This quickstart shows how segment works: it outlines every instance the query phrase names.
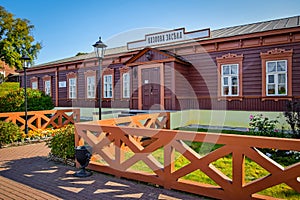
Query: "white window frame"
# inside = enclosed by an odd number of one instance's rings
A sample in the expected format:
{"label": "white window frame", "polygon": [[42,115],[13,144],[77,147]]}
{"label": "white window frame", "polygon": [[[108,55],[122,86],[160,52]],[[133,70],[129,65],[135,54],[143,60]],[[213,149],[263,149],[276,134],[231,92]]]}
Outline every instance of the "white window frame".
{"label": "white window frame", "polygon": [[77,78],[73,77],[75,78],[70,78],[68,79],[69,83],[69,93],[68,95],[69,99],[76,99],[77,97]]}
{"label": "white window frame", "polygon": [[[288,65],[287,60],[269,60],[271,61],[266,61],[266,69],[265,67],[266,73],[266,96],[286,96],[288,93],[288,75],[287,77],[288,71]],[[283,71],[278,71],[278,63],[280,62],[284,62],[285,64],[285,70]],[[270,63],[275,63],[275,71],[271,72],[268,72],[268,64]],[[281,94],[279,93],[279,89],[278,89],[280,85],[284,85],[285,87],[285,93]],[[268,88],[270,85],[274,85],[274,90],[275,88],[274,94],[269,94],[269,92]],[[284,75],[284,79],[285,79],[284,83],[279,83],[279,75]],[[270,83],[269,80],[270,82],[269,76],[273,76],[274,83]]]}
{"label": "white window frame", "polygon": [[[239,96],[239,64],[222,64],[221,67],[221,96]],[[231,70],[233,66],[236,66],[236,74],[231,74],[232,70]],[[228,74],[224,74],[224,69],[225,67],[229,67],[229,72]],[[235,86],[237,87],[236,92],[237,90],[237,94],[232,94],[233,90],[231,89]],[[233,85],[232,79],[236,76],[237,77],[236,84],[238,85]],[[225,94],[225,92],[224,88],[227,87],[229,88],[228,94]],[[224,80],[226,77],[227,79],[227,85],[225,85]]]}
{"label": "white window frame", "polygon": [[94,76],[87,76],[86,79],[87,91],[86,96],[87,94],[87,98],[95,98],[96,84],[96,77]]}
{"label": "white window frame", "polygon": [[122,94],[123,98],[130,98],[130,75],[128,71],[127,73],[123,73],[122,78],[123,83],[122,84]]}
{"label": "white window frame", "polygon": [[113,82],[112,84],[113,79],[113,75],[109,74],[111,75],[104,75],[103,78],[103,95],[104,93],[103,97],[106,98],[113,98]]}
{"label": "white window frame", "polygon": [[44,87],[45,94],[51,96],[51,80],[46,80],[44,81],[45,89]]}

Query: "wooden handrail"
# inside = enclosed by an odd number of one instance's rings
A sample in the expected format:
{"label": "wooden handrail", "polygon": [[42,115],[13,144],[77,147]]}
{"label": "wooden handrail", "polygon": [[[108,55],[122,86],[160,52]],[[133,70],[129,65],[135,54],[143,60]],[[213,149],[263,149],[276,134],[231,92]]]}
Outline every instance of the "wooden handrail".
{"label": "wooden handrail", "polygon": [[[118,126],[106,120],[105,122],[98,121],[89,123],[75,123],[75,146],[88,145],[92,148],[93,154],[92,159],[88,167],[93,170],[111,174],[117,176],[151,183],[161,185],[169,189],[175,189],[219,199],[267,199],[272,197],[257,194],[258,192],[282,183],[286,184],[296,191],[300,193],[300,185],[299,181],[300,173],[300,162],[294,164],[290,166],[284,167],[280,165],[259,151],[258,148],[270,148],[282,150],[287,150],[300,151],[300,140],[279,138],[223,134],[183,131],[175,130],[159,129]],[[246,157],[250,159],[258,164],[271,174],[250,182],[245,182],[245,161]],[[185,144],[189,141],[192,142],[200,142],[216,144],[221,144],[221,147],[204,155],[200,155]],[[219,170],[213,166],[213,162],[228,155],[232,155],[232,178],[228,177]],[[206,183],[184,180],[181,178],[196,170],[200,170],[213,180],[218,185],[211,185]],[[190,163],[178,169],[175,169],[175,151],[184,156]],[[151,169],[152,173],[148,173],[140,171],[135,171],[129,168],[141,160]],[[153,139],[151,143],[146,146],[143,146],[133,138],[138,137],[149,137]],[[161,148],[163,152],[163,163],[160,162],[151,154]],[[124,143],[133,155],[129,158],[125,158],[126,151],[121,147]],[[135,121],[135,116],[128,119],[120,119],[121,122]]]}
{"label": "wooden handrail", "polygon": [[[59,128],[69,123],[73,123],[81,121],[80,120],[80,109],[64,109],[62,110],[53,110],[35,111],[31,111],[27,112],[27,119],[28,128],[34,130],[42,129],[46,129],[48,127]],[[0,120],[8,122],[12,122],[20,126],[20,129],[23,130],[25,129],[25,112],[12,112],[8,113],[0,113]]]}

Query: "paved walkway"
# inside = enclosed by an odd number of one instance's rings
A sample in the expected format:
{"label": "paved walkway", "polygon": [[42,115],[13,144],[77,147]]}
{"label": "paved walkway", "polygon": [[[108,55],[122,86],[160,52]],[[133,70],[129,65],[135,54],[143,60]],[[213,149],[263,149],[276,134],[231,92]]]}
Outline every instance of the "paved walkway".
{"label": "paved walkway", "polygon": [[0,199],[75,199],[117,199],[121,200],[128,199],[164,199],[175,200],[179,199],[186,200],[204,199],[201,197],[172,190],[168,190],[124,179],[120,179],[109,175],[94,172],[92,176],[87,178],[77,178],[73,176],[74,172],[78,170],[76,168],[56,163],[47,159],[49,148],[43,143],[42,143],[0,149]]}

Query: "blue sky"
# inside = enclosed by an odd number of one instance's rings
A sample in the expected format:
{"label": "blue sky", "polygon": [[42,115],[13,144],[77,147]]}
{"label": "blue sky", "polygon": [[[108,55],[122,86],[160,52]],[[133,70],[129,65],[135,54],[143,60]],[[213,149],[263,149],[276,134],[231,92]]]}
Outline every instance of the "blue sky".
{"label": "blue sky", "polygon": [[0,5],[19,18],[27,18],[35,27],[32,33],[36,40],[42,43],[42,48],[35,63],[38,64],[48,62],[73,56],[80,52],[93,52],[92,44],[97,41],[99,36],[102,36],[102,40],[110,47],[122,45],[126,45],[125,41],[144,39],[144,32],[155,31],[185,27],[187,31],[191,31],[206,28],[215,29],[281,18],[300,15],[300,0],[250,0],[246,1],[238,0],[212,0],[208,1],[202,0],[111,0],[48,0],[44,1],[40,0],[0,0]]}

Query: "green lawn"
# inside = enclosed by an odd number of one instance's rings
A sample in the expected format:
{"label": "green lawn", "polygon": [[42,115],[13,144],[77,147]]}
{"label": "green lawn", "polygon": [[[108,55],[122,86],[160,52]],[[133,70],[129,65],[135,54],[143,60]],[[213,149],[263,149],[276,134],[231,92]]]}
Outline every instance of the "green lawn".
{"label": "green lawn", "polygon": [[[291,199],[300,199],[300,194],[295,191],[291,188],[285,184],[281,184],[260,192],[258,193],[261,194],[266,195],[278,198]],[[265,176],[269,174],[267,171],[254,162],[249,159],[246,159],[245,164],[245,181],[250,182]],[[232,179],[232,163],[231,154],[218,160],[212,163],[212,164],[228,177]],[[183,179],[190,180],[197,182],[205,183],[214,185],[218,185],[215,182],[202,172],[199,169],[181,178]],[[176,152],[175,159],[175,171],[190,163],[187,159],[178,152]],[[143,162],[139,161],[130,168],[132,170],[142,171],[144,172],[153,173],[151,169]],[[160,149],[152,153],[153,157],[157,159],[163,165],[163,149]],[[124,159],[127,159],[134,155],[132,152],[127,152]]]}

